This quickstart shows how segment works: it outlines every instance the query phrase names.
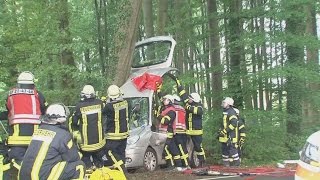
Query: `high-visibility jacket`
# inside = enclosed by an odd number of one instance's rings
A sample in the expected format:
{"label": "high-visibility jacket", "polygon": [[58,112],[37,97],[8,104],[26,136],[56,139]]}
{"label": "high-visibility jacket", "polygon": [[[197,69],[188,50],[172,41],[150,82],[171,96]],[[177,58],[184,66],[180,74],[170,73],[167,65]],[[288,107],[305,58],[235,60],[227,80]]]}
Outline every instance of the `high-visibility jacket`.
{"label": "high-visibility jacket", "polygon": [[69,127],[73,132],[79,129],[81,136],[82,142],[79,144],[82,151],[86,151],[89,152],[98,150],[104,147],[105,143],[106,143],[105,138],[103,127],[104,123],[104,119],[102,115],[103,103],[100,99],[90,98],[88,99],[84,99],[77,104],[75,111],[70,122]]}
{"label": "high-visibility jacket", "polygon": [[167,138],[173,138],[173,137],[176,127],[175,121],[176,117],[176,109],[173,105],[169,104],[170,105],[165,106],[158,117],[157,117],[160,121],[159,128],[159,132],[161,133],[165,133],[167,134]]}
{"label": "high-visibility jacket", "polygon": [[245,123],[244,119],[238,117],[238,133],[239,131],[238,135],[239,139],[241,138],[245,138],[246,136],[245,127]]}
{"label": "high-visibility jacket", "polygon": [[201,103],[192,102],[190,105],[188,102],[188,95],[183,86],[179,86],[177,87],[179,94],[179,95],[184,103],[187,105],[185,106],[186,112],[186,129],[187,129],[186,133],[189,135],[202,135],[203,133],[202,123],[203,117],[203,107]]}
{"label": "high-visibility jacket", "polygon": [[224,109],[223,114],[223,120],[221,125],[221,129],[227,132],[225,136],[221,136],[219,137],[219,141],[225,143],[229,141],[227,140],[231,140],[232,143],[237,143],[238,141],[238,137],[239,133],[238,128],[238,118],[235,111],[232,107],[228,107],[230,108]]}
{"label": "high-visibility jacket", "polygon": [[46,103],[42,94],[36,91],[36,89],[20,88],[14,88],[10,90],[7,99],[7,105],[6,103],[9,125],[9,130],[8,145],[27,145],[30,143],[31,137],[33,133],[38,127],[40,123],[40,116],[45,113],[45,108],[47,104]]}
{"label": "high-visibility jacket", "polygon": [[103,114],[107,115],[106,116],[106,139],[110,139],[115,140],[125,139],[128,137],[128,133],[129,129],[128,124],[129,117],[128,116],[128,103],[127,101],[123,99],[118,99],[120,100],[111,101],[106,104],[103,110]]}
{"label": "high-visibility jacket", "polygon": [[[19,173],[19,179],[29,180],[34,179],[61,179],[58,177],[63,177],[63,173],[64,171],[70,163],[75,163],[79,162],[79,167],[75,167],[74,171],[78,169],[83,169],[83,163],[80,159],[80,154],[75,144],[72,139],[72,136],[65,127],[61,125],[57,125],[41,124],[38,129],[34,133],[31,142],[25,154]],[[68,171],[72,176],[73,172],[69,172]]]}
{"label": "high-visibility jacket", "polygon": [[184,134],[186,133],[186,112],[185,108],[179,105],[176,104],[174,105],[176,113],[175,126],[175,133]]}

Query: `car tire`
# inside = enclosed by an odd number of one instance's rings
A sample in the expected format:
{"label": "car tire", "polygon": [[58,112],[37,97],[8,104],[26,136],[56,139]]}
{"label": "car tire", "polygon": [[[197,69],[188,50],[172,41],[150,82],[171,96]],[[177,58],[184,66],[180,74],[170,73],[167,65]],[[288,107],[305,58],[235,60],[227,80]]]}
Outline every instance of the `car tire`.
{"label": "car tire", "polygon": [[190,160],[189,163],[190,161],[190,165],[192,168],[196,168],[199,167],[200,163],[198,158],[194,150],[192,150],[191,156],[189,160]]}
{"label": "car tire", "polygon": [[144,155],[143,164],[144,164],[144,168],[149,171],[153,171],[157,169],[158,162],[157,161],[157,155],[155,151],[150,147],[148,147]]}

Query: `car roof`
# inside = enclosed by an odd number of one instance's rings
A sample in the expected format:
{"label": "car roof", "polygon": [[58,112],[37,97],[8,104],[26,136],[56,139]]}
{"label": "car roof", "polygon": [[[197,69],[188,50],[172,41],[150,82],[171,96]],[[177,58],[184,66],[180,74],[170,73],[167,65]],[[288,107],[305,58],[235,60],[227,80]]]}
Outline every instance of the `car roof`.
{"label": "car roof", "polygon": [[132,81],[133,78],[143,75],[144,73],[148,73],[153,75],[157,75],[162,77],[165,73],[172,71],[177,71],[177,69],[175,68],[169,67],[167,68],[148,69],[147,70],[143,69],[138,71],[133,72],[128,79],[120,88],[123,94],[124,99],[125,98],[134,97],[148,97],[153,94],[153,90],[147,89],[140,91],[136,88]]}
{"label": "car roof", "polygon": [[320,146],[320,139],[319,141],[320,137],[320,131],[318,131],[314,133],[308,137],[307,142],[309,142],[311,144],[315,145]]}

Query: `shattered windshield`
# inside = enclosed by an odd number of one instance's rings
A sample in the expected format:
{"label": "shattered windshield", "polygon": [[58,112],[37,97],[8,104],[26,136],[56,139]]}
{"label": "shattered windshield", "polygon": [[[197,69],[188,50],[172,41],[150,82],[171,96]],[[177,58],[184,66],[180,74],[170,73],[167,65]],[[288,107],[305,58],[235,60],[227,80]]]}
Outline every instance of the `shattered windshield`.
{"label": "shattered windshield", "polygon": [[166,61],[170,52],[171,45],[171,41],[154,41],[156,42],[152,42],[138,46],[135,48],[133,58],[132,67],[135,68],[149,66],[162,63]]}
{"label": "shattered windshield", "polygon": [[148,124],[149,116],[149,105],[148,98],[146,97],[133,97],[135,98],[131,98],[125,99],[128,101],[129,113],[129,128],[132,129],[133,129],[144,126]]}

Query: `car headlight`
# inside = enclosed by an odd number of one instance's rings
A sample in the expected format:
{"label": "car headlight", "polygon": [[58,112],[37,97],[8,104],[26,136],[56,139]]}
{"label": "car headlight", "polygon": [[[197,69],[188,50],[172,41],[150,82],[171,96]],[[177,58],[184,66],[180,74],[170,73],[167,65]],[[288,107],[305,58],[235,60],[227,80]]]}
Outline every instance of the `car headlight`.
{"label": "car headlight", "polygon": [[127,140],[127,144],[130,145],[137,143],[137,141],[141,138],[138,136],[129,136],[129,138]]}

